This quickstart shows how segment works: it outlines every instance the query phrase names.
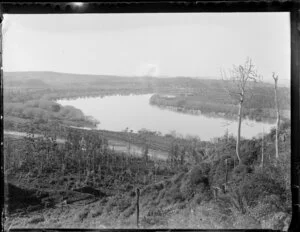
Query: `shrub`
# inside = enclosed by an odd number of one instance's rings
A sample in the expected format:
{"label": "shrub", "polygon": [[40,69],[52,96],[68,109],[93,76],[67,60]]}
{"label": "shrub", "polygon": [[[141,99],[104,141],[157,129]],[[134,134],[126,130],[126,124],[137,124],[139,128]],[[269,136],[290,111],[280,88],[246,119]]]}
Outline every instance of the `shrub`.
{"label": "shrub", "polygon": [[183,181],[181,184],[180,188],[180,192],[181,192],[184,199],[189,200],[193,197],[195,192],[193,187],[190,182],[191,181]]}
{"label": "shrub", "polygon": [[[221,185],[225,183],[226,171],[225,157],[222,157],[212,163],[209,173],[209,181],[210,185]],[[231,163],[229,159],[228,166],[228,178],[230,173],[232,166],[231,168]]]}
{"label": "shrub", "polygon": [[112,213],[111,212],[116,205],[117,205],[115,197],[113,197],[109,199],[107,203],[105,208],[106,212],[106,213],[110,214],[108,213]]}
{"label": "shrub", "polygon": [[260,158],[261,154],[261,142],[259,142],[256,140],[245,140],[247,141],[243,141],[241,145],[241,158],[243,162],[243,164],[248,165],[250,165],[256,162],[259,156]]}
{"label": "shrub", "polygon": [[204,162],[200,164],[200,167],[202,171],[203,175],[209,175],[210,170],[211,166],[210,163],[204,163]]}
{"label": "shrub", "polygon": [[167,222],[165,218],[165,213],[162,209],[158,208],[154,208],[156,209],[150,209],[147,215],[142,218],[141,221],[141,226],[145,228],[148,228],[152,226],[159,227],[165,227],[167,224]]}
{"label": "shrub", "polygon": [[128,218],[129,217],[135,212],[136,206],[137,205],[133,204],[131,206],[126,209],[123,213],[123,217]]}
{"label": "shrub", "polygon": [[35,224],[42,222],[46,221],[44,220],[46,219],[42,216],[38,216],[34,217],[28,221],[28,223]]}
{"label": "shrub", "polygon": [[184,194],[182,194],[178,187],[179,186],[174,185],[166,192],[165,196],[167,201],[170,203],[182,202],[186,199],[185,198]]}
{"label": "shrub", "polygon": [[232,175],[233,180],[239,182],[237,181],[242,181],[248,173],[252,172],[252,170],[249,166],[242,164],[240,164],[234,168]]}
{"label": "shrub", "polygon": [[82,222],[86,217],[87,219],[87,217],[89,213],[88,209],[87,208],[77,214],[76,216],[75,214],[76,219],[74,220]]}
{"label": "shrub", "polygon": [[164,188],[164,184],[161,182],[159,183],[158,183],[154,185],[153,186],[155,190],[159,191],[163,189]]}
{"label": "shrub", "polygon": [[[207,175],[206,177],[201,167],[199,166],[194,167],[191,171],[190,170],[189,177],[191,185],[197,185],[201,183],[204,183],[208,185],[208,180]],[[205,170],[206,172],[208,171],[206,170]]]}
{"label": "shrub", "polygon": [[[181,202],[183,201],[192,199],[196,193],[200,193],[205,195],[208,190],[209,192],[209,183],[207,175],[204,174],[202,169],[201,166],[197,166],[191,169],[191,171],[181,178],[181,181],[179,182],[180,186],[176,187],[176,185],[174,185],[172,194],[173,198],[171,199],[177,199],[175,200]],[[208,172],[208,170],[205,171]]]}
{"label": "shrub", "polygon": [[117,205],[119,212],[123,212],[125,210],[129,207],[131,206],[131,198],[125,197],[120,199],[119,200]]}
{"label": "shrub", "polygon": [[94,217],[101,216],[103,212],[103,208],[101,207],[97,209],[96,209],[91,212],[92,217]]}
{"label": "shrub", "polygon": [[121,195],[117,195],[117,196],[110,198],[107,204],[105,209],[107,214],[112,213],[113,209],[117,210],[116,211],[115,213],[119,214],[124,211],[129,207],[130,207],[132,200],[130,196]]}
{"label": "shrub", "polygon": [[174,175],[174,177],[172,178],[172,182],[175,184],[179,183],[182,179],[184,177],[185,173],[181,173]]}
{"label": "shrub", "polygon": [[147,216],[160,216],[160,217],[164,216],[164,211],[160,208],[156,208],[154,209],[150,209],[147,214]]}
{"label": "shrub", "polygon": [[285,190],[275,179],[269,178],[271,177],[265,174],[266,173],[262,173],[260,174],[256,174],[246,175],[245,179],[242,181],[239,187],[241,189],[241,193],[245,198],[250,206],[254,206],[258,203],[258,199],[262,199],[269,195],[273,194],[278,196],[279,198],[284,192],[285,194]]}

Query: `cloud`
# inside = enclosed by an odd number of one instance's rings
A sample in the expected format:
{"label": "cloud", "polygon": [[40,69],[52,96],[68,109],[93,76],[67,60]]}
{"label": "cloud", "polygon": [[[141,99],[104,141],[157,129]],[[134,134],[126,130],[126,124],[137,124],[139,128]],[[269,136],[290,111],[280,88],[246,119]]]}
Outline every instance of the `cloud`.
{"label": "cloud", "polygon": [[158,64],[148,63],[144,63],[140,65],[136,70],[135,75],[138,76],[151,76],[155,77],[159,76],[159,66]]}

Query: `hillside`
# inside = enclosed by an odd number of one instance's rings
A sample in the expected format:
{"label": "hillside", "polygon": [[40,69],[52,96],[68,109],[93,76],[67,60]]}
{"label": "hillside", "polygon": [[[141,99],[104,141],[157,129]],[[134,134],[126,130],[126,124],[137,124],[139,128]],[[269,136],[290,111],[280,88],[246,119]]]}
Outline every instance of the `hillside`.
{"label": "hillside", "polygon": [[34,72],[4,72],[4,84],[8,86],[24,87],[31,87],[25,85],[28,80],[33,79],[44,82],[52,88],[79,87],[89,87],[94,86],[101,87],[98,85],[111,86],[117,85],[118,87],[123,85],[127,86],[132,84],[134,85],[144,81],[145,78],[129,77],[122,76],[104,75],[99,75],[77,74],[66,73],[50,72],[45,72],[38,71]]}
{"label": "hillside", "polygon": [[[33,140],[30,134],[25,139],[5,138],[4,149],[7,205],[6,213],[7,217],[6,226],[34,228],[34,227],[99,228],[136,228],[136,188],[140,188],[140,228],[197,228],[201,229],[252,228],[286,229],[291,217],[290,174],[290,125],[285,123],[280,128],[280,160],[274,161],[274,131],[264,136],[265,145],[263,149],[260,139],[242,140],[242,156],[243,164],[237,164],[234,158],[235,138],[224,136],[215,141],[204,144],[196,140],[192,141],[174,138],[167,161],[157,161],[147,158],[147,153],[142,157],[134,157],[126,153],[120,153],[107,148],[107,141],[100,133],[75,129],[62,128],[52,125],[44,132],[46,137],[40,137]],[[65,144],[57,144],[54,138],[58,135],[66,140]],[[81,137],[88,141],[87,150],[82,150]],[[261,160],[262,148],[265,154],[263,164]]]}

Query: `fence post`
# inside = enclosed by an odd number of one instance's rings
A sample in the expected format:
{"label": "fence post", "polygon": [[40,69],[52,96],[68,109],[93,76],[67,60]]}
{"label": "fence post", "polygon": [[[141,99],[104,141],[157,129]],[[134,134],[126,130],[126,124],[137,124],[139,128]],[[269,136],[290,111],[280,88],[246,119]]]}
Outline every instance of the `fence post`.
{"label": "fence post", "polygon": [[140,191],[138,187],[136,190],[137,202],[136,201],[137,212],[137,228],[139,228],[139,199]]}

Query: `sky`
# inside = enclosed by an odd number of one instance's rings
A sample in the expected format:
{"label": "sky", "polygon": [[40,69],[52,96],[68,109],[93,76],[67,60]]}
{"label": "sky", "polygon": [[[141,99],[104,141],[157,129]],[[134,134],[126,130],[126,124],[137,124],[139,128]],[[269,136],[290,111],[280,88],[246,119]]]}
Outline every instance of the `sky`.
{"label": "sky", "polygon": [[282,81],[290,81],[290,40],[289,13],[169,13],[144,13],[140,14],[80,14],[11,15],[5,14],[3,24],[3,71],[49,71],[85,74],[102,74],[132,76],[141,76],[146,75],[168,77],[180,76],[206,78],[220,78],[220,69],[227,70],[233,66],[243,64],[249,56],[256,66],[264,81],[272,81],[272,72],[276,72]]}

